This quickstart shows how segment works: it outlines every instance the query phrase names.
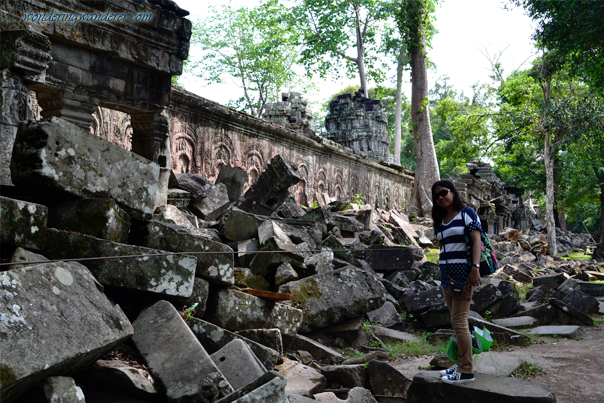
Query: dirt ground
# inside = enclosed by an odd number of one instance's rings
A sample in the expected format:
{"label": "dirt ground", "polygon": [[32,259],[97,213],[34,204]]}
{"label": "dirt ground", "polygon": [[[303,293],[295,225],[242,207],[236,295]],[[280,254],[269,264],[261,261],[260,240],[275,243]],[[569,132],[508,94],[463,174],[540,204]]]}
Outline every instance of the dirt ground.
{"label": "dirt ground", "polygon": [[[508,356],[520,358],[531,364],[536,364],[542,367],[544,374],[532,377],[528,381],[533,382],[547,384],[557,397],[557,403],[604,403],[604,326],[583,329],[588,334],[580,340],[559,338],[541,337],[539,344],[533,344],[528,347],[512,347],[510,351],[502,350],[497,352]],[[426,368],[433,357],[419,357],[411,359],[399,359],[392,364],[409,378],[421,371],[418,367]]]}

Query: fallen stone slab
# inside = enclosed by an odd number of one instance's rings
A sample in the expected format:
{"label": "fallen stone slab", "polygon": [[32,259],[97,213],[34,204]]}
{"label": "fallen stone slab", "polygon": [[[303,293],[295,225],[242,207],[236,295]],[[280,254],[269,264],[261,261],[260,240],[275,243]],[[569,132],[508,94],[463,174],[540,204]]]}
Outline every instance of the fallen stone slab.
{"label": "fallen stone slab", "polygon": [[52,207],[49,211],[48,226],[53,228],[77,232],[79,233],[120,243],[127,243],[130,229],[130,217],[126,211],[119,207],[114,200],[105,198],[106,199],[82,199],[74,201],[64,202]]}
{"label": "fallen stone slab", "polygon": [[561,302],[585,314],[590,314],[599,312],[599,304],[597,299],[590,295],[578,290],[573,290],[564,297]]}
{"label": "fallen stone slab", "polygon": [[269,216],[281,206],[289,196],[289,188],[299,182],[302,178],[300,173],[296,164],[277,154],[270,162],[264,171],[243,195],[243,200],[237,204],[240,209],[251,213]]}
{"label": "fallen stone slab", "polygon": [[578,281],[577,284],[579,290],[585,293],[594,297],[604,297],[604,283],[602,282],[582,281]]}
{"label": "fallen stone slab", "polygon": [[289,403],[315,403],[316,401],[315,399],[311,399],[311,398],[296,394],[289,394],[287,397],[289,401]]}
{"label": "fallen stone slab", "polygon": [[296,394],[308,397],[313,397],[315,394],[320,393],[325,389],[326,379],[322,374],[313,368],[291,360],[287,358],[283,358],[283,363],[275,367],[287,380],[287,385],[285,389],[286,395],[292,394]]}
{"label": "fallen stone slab", "polygon": [[473,303],[472,309],[482,315],[486,311],[494,304],[502,298],[502,294],[500,290],[492,284],[487,284],[481,287],[477,287],[473,293],[472,298]]}
{"label": "fallen stone slab", "polygon": [[578,280],[577,280],[573,278],[569,278],[556,289],[552,295],[552,297],[556,299],[561,300],[570,292],[575,289],[580,289],[577,286]]}
{"label": "fallen stone slab", "polygon": [[154,382],[148,378],[149,374],[139,368],[132,367],[125,362],[120,360],[97,360],[93,365],[77,372],[74,376],[78,383],[85,386],[85,390],[92,389],[102,389],[111,390],[115,393],[155,401],[160,400],[161,394],[157,389]]}
{"label": "fallen stone slab", "polygon": [[282,263],[277,269],[275,277],[275,286],[279,287],[280,286],[289,282],[293,281],[297,281],[299,278],[298,274],[289,263]]}
{"label": "fallen stone slab", "polygon": [[176,402],[205,401],[215,401],[233,392],[232,387],[221,372],[216,366],[206,351],[173,306],[168,301],[160,301],[142,312],[133,324],[134,330],[133,342],[138,350],[145,360],[152,374],[162,385],[165,389],[168,400]]}
{"label": "fallen stone slab", "polygon": [[250,239],[257,238],[258,234],[258,227],[267,219],[241,210],[233,206],[229,211],[227,211],[221,220],[220,231],[220,235],[230,240],[238,242]]}
{"label": "fallen stone slab", "polygon": [[8,198],[0,196],[0,243],[17,246],[36,251],[42,251],[44,247],[45,241],[44,231],[46,227],[48,211],[47,207],[42,205]]}
{"label": "fallen stone slab", "polygon": [[193,310],[192,315],[199,318],[202,318],[205,312],[206,305],[209,292],[209,283],[202,279],[196,277],[194,280],[193,291],[190,298],[188,298],[184,305],[187,307],[193,307],[194,304],[197,304]]}
{"label": "fallen stone slab", "polygon": [[267,370],[272,370],[278,361],[280,356],[279,352],[262,344],[219,327],[211,323],[198,318],[191,317],[187,322],[189,327],[208,353],[212,354],[219,350],[232,341],[240,339],[246,343],[262,363]]}
{"label": "fallen stone slab", "polygon": [[448,307],[444,302],[440,304],[431,306],[427,311],[423,312],[419,315],[421,320],[427,328],[432,329],[445,327],[449,327],[451,323],[451,316]]}
{"label": "fallen stone slab", "polygon": [[530,343],[529,338],[525,335],[508,328],[483,320],[477,318],[469,317],[468,320],[471,330],[474,326],[481,329],[486,328],[490,331],[493,338],[500,345],[509,344],[519,346],[528,346]]}
{"label": "fallen stone slab", "polygon": [[434,287],[418,293],[410,292],[407,293],[402,301],[406,312],[412,314],[418,314],[427,311],[431,306],[438,305],[442,305],[445,301],[442,287]]}
{"label": "fallen stone slab", "polygon": [[148,235],[142,239],[141,245],[150,248],[174,252],[217,252],[210,254],[200,254],[194,255],[197,262],[196,266],[195,275],[215,284],[228,285],[234,284],[234,254],[233,249],[226,245],[207,238],[199,234],[197,229],[189,229],[170,224],[157,221],[150,221],[147,226],[147,231]]}
{"label": "fallen stone slab", "polygon": [[211,290],[206,307],[205,320],[231,331],[264,328],[278,328],[283,335],[294,337],[297,333],[303,317],[303,311],[283,304],[273,302],[232,289],[217,289]]}
{"label": "fallen stone slab", "polygon": [[474,367],[475,373],[486,374],[506,377],[511,375],[515,371],[525,364],[525,360],[517,357],[510,357],[500,353],[490,352],[484,352],[474,356]]}
{"label": "fallen stone slab", "polygon": [[557,314],[555,320],[556,324],[563,325],[593,326],[594,324],[593,319],[588,315],[575,309],[572,307],[562,302],[552,298],[548,299],[548,303],[556,308]]}
{"label": "fallen stone slab", "polygon": [[540,326],[530,330],[529,334],[533,335],[544,336],[561,336],[571,338],[585,336],[586,332],[579,326],[567,326],[562,325],[558,326]]}
{"label": "fallen stone slab", "polygon": [[160,189],[160,166],[157,164],[97,136],[93,136],[71,123],[59,118],[53,117],[25,125],[18,131],[14,146],[11,163],[11,174],[13,182],[17,187],[35,189],[40,192],[63,192],[83,198],[112,198],[134,218],[141,219],[150,218],[155,209]]}
{"label": "fallen stone slab", "polygon": [[539,326],[548,324],[556,318],[557,314],[557,310],[550,304],[546,303],[524,311],[518,313],[512,316],[513,318],[522,317],[531,317],[536,319]]}
{"label": "fallen stone slab", "polygon": [[518,299],[511,294],[506,294],[492,305],[487,308],[490,310],[493,317],[502,318],[508,317],[516,313],[520,308],[520,304],[518,301]]}
{"label": "fallen stone slab", "polygon": [[493,319],[492,322],[497,325],[509,328],[527,328],[532,327],[537,325],[538,320],[533,317],[529,316],[521,316],[519,317],[508,318],[500,319]]}
{"label": "fallen stone slab", "polygon": [[297,247],[276,221],[267,220],[258,227],[258,238],[261,252],[271,251],[281,251],[278,253],[256,253],[249,265],[250,270],[255,274],[273,280],[279,267],[284,263],[288,263],[295,269],[300,267],[304,268],[304,260],[307,255],[302,249]]}
{"label": "fallen stone slab", "polygon": [[281,333],[279,329],[246,329],[248,330],[237,331],[236,334],[245,338],[256,342],[262,345],[272,349],[276,351],[281,355],[283,355],[283,342]]}
{"label": "fallen stone slab", "polygon": [[415,260],[412,250],[408,247],[390,247],[383,245],[372,245],[367,250],[365,259],[376,272],[390,272],[394,271],[407,270],[411,268]]}
{"label": "fallen stone slab", "polygon": [[233,202],[239,201],[240,197],[242,196],[245,184],[248,179],[248,176],[244,169],[237,167],[232,167],[229,165],[223,165],[215,182],[217,184],[221,183],[225,185],[229,200]]}
{"label": "fallen stone slab", "polygon": [[227,396],[214,403],[251,403],[255,402],[270,403],[289,403],[285,393],[287,379],[282,375],[275,371],[270,371],[250,383]]}
{"label": "fallen stone slab", "polygon": [[376,395],[389,396],[400,396],[404,397],[407,395],[407,391],[411,384],[412,380],[408,378],[388,363],[375,360],[371,360],[368,364],[367,369],[367,374],[369,381],[371,391]]}
{"label": "fallen stone slab", "polygon": [[556,289],[570,277],[565,273],[555,273],[557,274],[544,275],[533,278],[532,282],[535,287],[540,286],[546,289]]}
{"label": "fallen stone slab", "polygon": [[382,306],[385,302],[387,293],[383,285],[373,275],[351,266],[331,272],[313,276],[284,285],[279,288],[279,292],[291,293],[293,306],[303,310],[304,316],[300,329],[301,333],[324,327],[338,322],[358,316]]}
{"label": "fallen stone slab", "polygon": [[212,221],[217,219],[227,210],[230,205],[229,197],[226,185],[222,184],[215,185],[201,175],[192,173],[184,173],[176,175],[179,184],[179,188],[188,192],[191,194],[191,200],[188,207],[193,213],[199,216],[202,220]]}
{"label": "fallen stone slab", "polygon": [[[13,253],[10,260],[11,263],[28,262],[41,262],[49,260],[45,256],[30,251],[22,248],[18,246]],[[23,268],[28,265],[14,265],[9,268],[12,270]]]}
{"label": "fallen stone slab", "polygon": [[416,336],[410,333],[400,331],[383,327],[384,326],[375,326],[373,329],[373,334],[385,343],[401,342],[412,341],[416,339]]}
{"label": "fallen stone slab", "polygon": [[133,334],[133,328],[121,309],[109,301],[98,288],[98,283],[87,268],[75,262],[64,262],[33,265],[0,273],[0,338],[0,365],[2,376],[0,391],[3,401],[10,402],[47,377],[67,373],[90,364],[104,354],[112,350]]}
{"label": "fallen stone slab", "polygon": [[315,395],[315,400],[325,403],[377,403],[376,399],[372,395],[370,391],[364,388],[360,387],[356,387],[349,391],[348,396],[346,400],[342,400],[337,397],[333,392],[328,392],[320,393]]}
{"label": "fallen stone slab", "polygon": [[369,388],[369,384],[367,381],[365,364],[356,364],[352,365],[329,365],[321,367],[321,373],[326,377],[326,384],[333,388],[337,389],[342,387],[345,388],[349,388],[360,387]]}
{"label": "fallen stone slab", "polygon": [[401,319],[400,315],[392,302],[387,301],[384,305],[376,310],[369,312],[366,314],[368,321],[374,323],[378,323],[383,326],[389,328],[396,328],[402,331],[406,326],[405,320]]}
{"label": "fallen stone slab", "polygon": [[360,336],[363,331],[364,319],[361,317],[351,319],[347,320],[331,325],[321,329],[320,332],[322,332],[334,339],[339,338],[343,339],[348,345],[352,345]]}
{"label": "fallen stone slab", "polygon": [[556,397],[547,385],[525,381],[508,377],[502,377],[485,374],[476,374],[476,382],[457,385],[452,385],[442,382],[440,373],[436,371],[425,371],[415,375],[407,394],[407,403],[442,403],[445,398],[447,403],[485,402],[494,403],[556,403]]}
{"label": "fallen stone slab", "polygon": [[341,231],[354,232],[361,232],[365,229],[363,224],[358,221],[354,218],[338,214],[333,214],[333,219],[335,224]]}
{"label": "fallen stone slab", "polygon": [[344,356],[335,350],[328,347],[308,337],[298,334],[293,339],[288,348],[290,350],[303,350],[308,352],[312,355],[313,359],[320,361],[327,364],[336,364],[345,360]]}
{"label": "fallen stone slab", "polygon": [[235,339],[210,356],[214,363],[222,373],[235,390],[239,389],[260,377],[268,371],[266,369],[247,345],[240,339]]}
{"label": "fallen stone slab", "polygon": [[[455,364],[456,364],[456,361],[455,361],[450,358],[445,354],[436,354],[432,360],[431,360],[429,365],[433,368],[431,369],[439,370],[449,368]],[[454,335],[454,331],[453,334],[451,335]]]}
{"label": "fallen stone slab", "polygon": [[47,378],[44,382],[44,393],[48,402],[67,403],[85,403],[85,397],[81,388],[75,384],[74,378],[59,376]]}
{"label": "fallen stone slab", "polygon": [[[90,270],[98,281],[104,285],[138,290],[188,298],[192,293],[197,262],[195,257],[182,255],[169,255],[134,258],[87,260],[83,263]],[[162,254],[166,251],[137,246],[117,243],[84,235],[53,229],[47,229],[46,234],[47,240],[44,254],[52,259],[84,258]]]}
{"label": "fallen stone slab", "polygon": [[327,248],[331,251],[333,251],[334,257],[342,260],[354,266],[360,266],[355,256],[352,252],[347,249],[342,242],[333,235],[329,235],[322,243],[323,249]]}
{"label": "fallen stone slab", "polygon": [[153,220],[163,222],[180,226],[186,228],[199,228],[199,221],[197,217],[190,213],[186,214],[174,205],[166,204],[168,205],[161,206],[156,209],[153,216]]}

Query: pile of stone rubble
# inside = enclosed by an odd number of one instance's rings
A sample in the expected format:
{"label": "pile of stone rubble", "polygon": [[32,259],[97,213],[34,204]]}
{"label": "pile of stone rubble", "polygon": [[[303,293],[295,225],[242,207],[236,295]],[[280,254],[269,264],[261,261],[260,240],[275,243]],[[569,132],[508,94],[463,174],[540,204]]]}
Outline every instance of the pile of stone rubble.
{"label": "pile of stone rubble", "polygon": [[[439,386],[430,375],[411,380],[382,360],[385,353],[368,345],[414,340],[409,326],[438,330],[433,338],[449,338],[450,319],[439,284],[438,266],[427,261],[421,246],[430,246],[431,229],[411,222],[402,213],[377,210],[355,202],[337,202],[306,210],[290,201],[288,189],[301,179],[296,166],[278,154],[245,193],[246,174],[239,168],[223,167],[215,184],[196,174],[173,175],[168,191],[160,189],[160,166],[56,118],[22,126],[16,139],[11,164],[14,188],[4,188],[0,203],[1,250],[0,295],[0,392],[3,402],[293,402],[433,401]],[[604,284],[589,280],[602,279],[604,268],[589,262],[566,261],[526,252],[520,242],[494,242],[502,258],[500,272],[474,294],[472,324],[489,328],[500,343],[526,345],[528,337],[511,328],[550,324],[592,326],[591,313],[601,310],[596,299],[604,296]],[[516,282],[534,285],[528,304],[520,305]],[[348,362],[338,350],[344,347],[369,355]],[[510,389],[485,387],[486,394],[506,395]],[[555,401],[549,389],[542,385],[538,396]],[[364,318],[376,324],[368,335],[364,330]],[[163,190],[169,204],[160,203]],[[509,322],[488,321],[479,315]]]}

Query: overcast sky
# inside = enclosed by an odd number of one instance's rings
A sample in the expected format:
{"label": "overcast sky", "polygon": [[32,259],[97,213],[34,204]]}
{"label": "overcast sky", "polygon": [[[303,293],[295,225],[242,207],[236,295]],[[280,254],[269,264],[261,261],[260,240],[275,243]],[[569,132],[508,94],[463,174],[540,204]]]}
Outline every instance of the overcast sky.
{"label": "overcast sky", "polygon": [[[436,11],[436,27],[439,33],[434,36],[432,43],[433,48],[427,53],[437,68],[430,72],[430,86],[439,76],[449,76],[451,85],[470,96],[472,84],[489,82],[490,64],[484,53],[494,56],[503,51],[500,61],[503,66],[505,75],[521,67],[527,67],[526,62],[534,57],[535,51],[531,36],[534,30],[532,22],[521,9],[504,10],[503,6],[508,2],[500,0],[442,0]],[[225,104],[228,100],[240,97],[240,89],[232,84],[213,85],[204,87],[198,79],[186,75],[180,80],[187,90],[209,99]],[[316,80],[319,90],[313,94],[306,94],[310,101],[323,102],[334,93],[349,85],[358,85],[358,79],[337,81],[332,78],[325,81]],[[208,4],[229,3],[222,0],[201,1],[197,0],[176,0],[177,4],[191,13],[190,19],[203,18],[207,11]],[[234,6],[258,4],[253,0],[232,0],[230,4]],[[411,86],[407,75],[404,89],[409,99]],[[195,56],[195,50],[193,46],[190,53]],[[392,77],[396,73],[393,66]]]}

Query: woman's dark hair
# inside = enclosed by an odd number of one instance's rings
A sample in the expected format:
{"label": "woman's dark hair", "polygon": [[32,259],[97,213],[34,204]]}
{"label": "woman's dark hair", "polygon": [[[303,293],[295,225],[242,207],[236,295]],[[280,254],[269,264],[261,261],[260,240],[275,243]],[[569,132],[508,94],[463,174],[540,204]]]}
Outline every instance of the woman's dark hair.
{"label": "woman's dark hair", "polygon": [[448,189],[452,192],[454,196],[453,203],[453,208],[457,211],[461,211],[465,206],[461,200],[457,191],[452,182],[448,180],[439,180],[432,185],[432,192],[433,209],[432,207],[433,227],[436,234],[438,228],[441,224],[446,214],[446,210],[437,204],[434,198],[434,192],[437,187],[443,187]]}

